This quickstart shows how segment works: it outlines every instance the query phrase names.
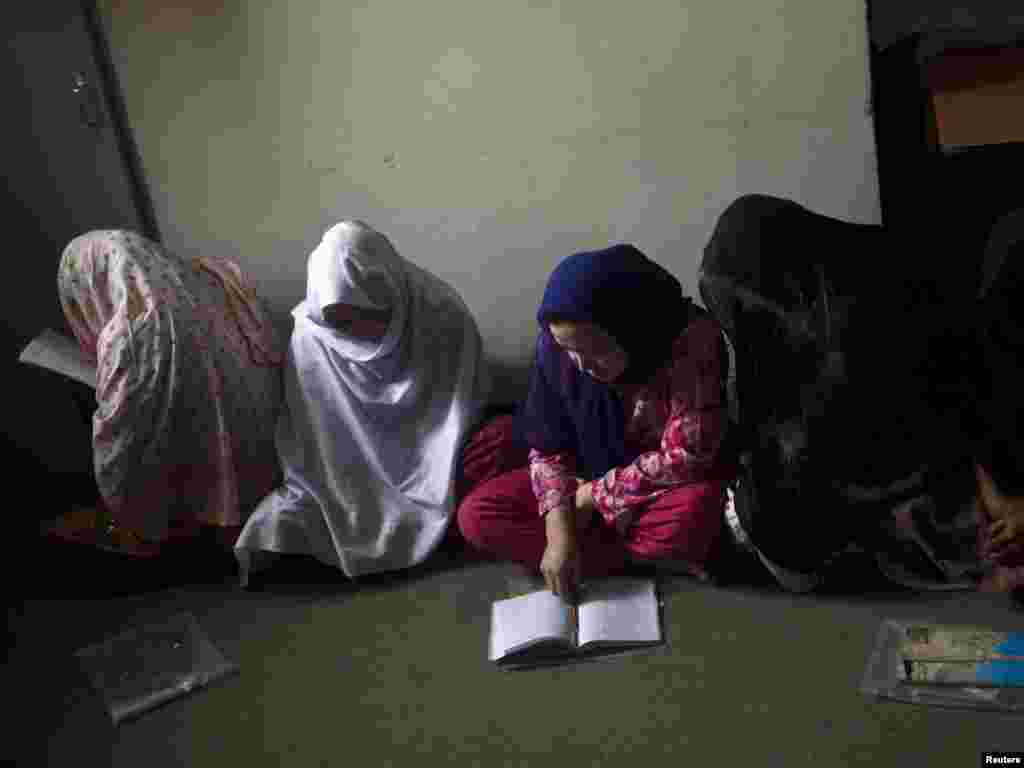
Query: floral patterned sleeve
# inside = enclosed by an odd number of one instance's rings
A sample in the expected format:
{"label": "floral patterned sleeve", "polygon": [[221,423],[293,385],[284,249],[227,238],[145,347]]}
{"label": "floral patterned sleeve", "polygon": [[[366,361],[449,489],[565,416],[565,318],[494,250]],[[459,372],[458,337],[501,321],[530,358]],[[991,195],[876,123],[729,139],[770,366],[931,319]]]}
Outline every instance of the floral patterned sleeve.
{"label": "floral patterned sleeve", "polygon": [[721,370],[721,333],[715,321],[705,318],[694,322],[677,343],[677,352],[670,374],[668,420],[663,432],[659,450],[645,452],[629,465],[612,469],[593,484],[593,496],[596,507],[609,523],[618,523],[628,518],[624,513],[633,507],[653,500],[675,487],[702,480],[715,466],[728,422]]}
{"label": "floral patterned sleeve", "polygon": [[530,475],[533,492],[538,501],[539,515],[546,516],[551,510],[572,508],[575,503],[575,494],[578,484],[575,474],[575,456],[571,453],[544,454],[532,448],[529,454]]}

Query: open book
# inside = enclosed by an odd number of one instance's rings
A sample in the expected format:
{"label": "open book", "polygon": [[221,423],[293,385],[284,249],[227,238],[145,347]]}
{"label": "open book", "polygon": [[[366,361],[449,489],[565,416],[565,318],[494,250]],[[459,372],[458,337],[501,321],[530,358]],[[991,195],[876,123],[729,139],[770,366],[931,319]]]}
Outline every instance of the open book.
{"label": "open book", "polygon": [[96,385],[96,366],[83,355],[77,342],[73,339],[49,329],[46,329],[28,344],[19,356],[19,362],[35,365],[50,370],[79,381],[95,389]]}
{"label": "open book", "polygon": [[658,645],[663,641],[654,582],[649,579],[620,579],[604,580],[586,585],[581,589],[579,606],[573,607],[547,589],[495,602],[492,607],[489,659],[507,668],[519,668],[571,659],[577,656],[606,654]]}
{"label": "open book", "polygon": [[1024,686],[1024,632],[1001,632],[981,627],[909,623],[901,626],[900,655],[902,659],[904,679],[909,683],[970,685],[977,686]]}

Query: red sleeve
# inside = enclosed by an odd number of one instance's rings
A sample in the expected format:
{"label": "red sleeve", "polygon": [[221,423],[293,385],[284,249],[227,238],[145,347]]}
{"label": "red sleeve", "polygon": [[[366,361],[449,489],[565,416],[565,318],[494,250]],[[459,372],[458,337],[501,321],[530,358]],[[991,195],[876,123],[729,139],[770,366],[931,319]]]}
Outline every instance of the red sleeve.
{"label": "red sleeve", "polygon": [[676,342],[672,367],[670,372],[669,417],[662,435],[660,449],[643,453],[629,465],[611,470],[592,487],[595,504],[607,521],[614,522],[629,508],[652,501],[675,487],[704,480],[715,468],[728,424],[721,364],[721,332],[717,323],[707,317],[694,322]]}

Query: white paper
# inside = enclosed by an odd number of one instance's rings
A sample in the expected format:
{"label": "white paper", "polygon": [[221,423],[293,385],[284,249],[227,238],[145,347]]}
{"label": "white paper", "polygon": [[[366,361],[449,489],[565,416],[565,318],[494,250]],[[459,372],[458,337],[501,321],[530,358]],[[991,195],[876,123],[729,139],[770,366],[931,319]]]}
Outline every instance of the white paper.
{"label": "white paper", "polygon": [[509,653],[542,641],[561,638],[571,644],[574,633],[571,608],[558,596],[546,590],[494,602],[492,609],[492,616],[489,660],[497,661]]}
{"label": "white paper", "polygon": [[658,613],[658,604],[653,581],[648,579],[614,579],[594,583],[588,586],[579,614],[579,634],[578,639],[580,647],[593,642],[630,643],[657,643],[662,637]]}
{"label": "white paper", "polygon": [[19,362],[35,365],[61,374],[79,381],[95,389],[96,385],[96,367],[83,355],[79,346],[75,340],[47,328],[26,346],[19,357]]}

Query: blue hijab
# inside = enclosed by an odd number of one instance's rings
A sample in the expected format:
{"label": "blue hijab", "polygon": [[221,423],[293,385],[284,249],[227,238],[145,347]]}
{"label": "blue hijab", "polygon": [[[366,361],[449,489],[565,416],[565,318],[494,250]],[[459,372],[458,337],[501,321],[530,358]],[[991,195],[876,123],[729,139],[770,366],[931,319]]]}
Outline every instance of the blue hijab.
{"label": "blue hijab", "polygon": [[[625,413],[617,387],[642,383],[669,361],[673,342],[699,310],[685,295],[678,280],[632,245],[616,245],[603,250],[577,253],[563,260],[551,274],[536,318],[540,327],[529,392],[518,414],[520,434],[528,446],[544,453],[571,452],[577,457],[577,473],[591,481],[615,467],[624,465],[636,457],[627,455],[624,440]],[[550,318],[595,323],[617,341],[629,355],[629,366],[615,386],[600,382],[576,368],[566,352],[554,340],[547,326]]]}

